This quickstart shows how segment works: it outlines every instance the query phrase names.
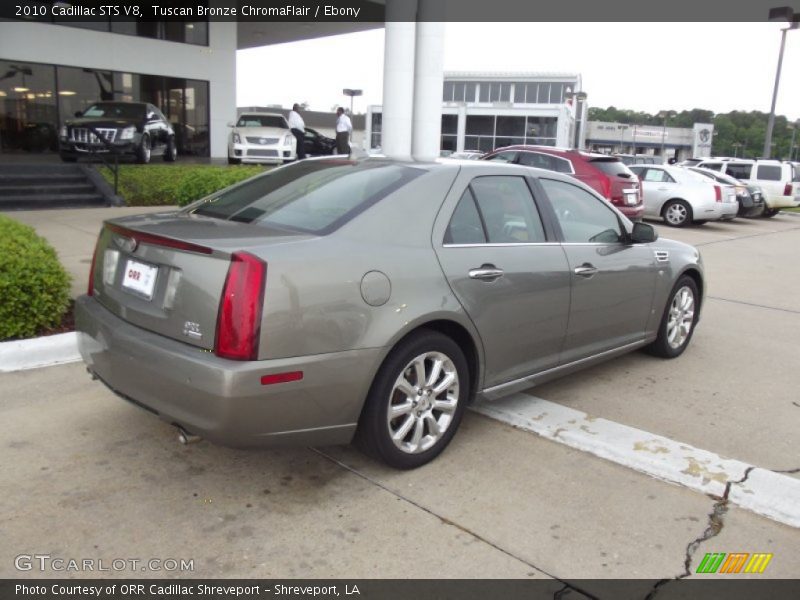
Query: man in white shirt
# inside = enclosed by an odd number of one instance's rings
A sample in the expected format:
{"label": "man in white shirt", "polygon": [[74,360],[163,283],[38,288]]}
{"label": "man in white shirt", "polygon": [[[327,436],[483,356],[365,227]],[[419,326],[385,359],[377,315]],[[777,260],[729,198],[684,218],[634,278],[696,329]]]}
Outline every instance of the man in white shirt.
{"label": "man in white shirt", "polygon": [[288,115],[288,125],[296,140],[296,149],[297,159],[300,160],[306,158],[304,146],[305,130],[305,126],[304,121],[298,112],[302,109],[296,102]]}
{"label": "man in white shirt", "polygon": [[349,141],[352,130],[352,124],[350,119],[345,113],[343,108],[339,107],[336,112],[337,116],[336,127],[336,146],[338,154],[346,155],[350,155],[350,146]]}

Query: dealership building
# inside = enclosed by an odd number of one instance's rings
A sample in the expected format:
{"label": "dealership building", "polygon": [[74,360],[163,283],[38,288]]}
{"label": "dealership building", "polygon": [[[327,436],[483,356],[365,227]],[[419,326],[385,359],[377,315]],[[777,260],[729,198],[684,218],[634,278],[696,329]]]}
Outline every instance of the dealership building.
{"label": "dealership building", "polygon": [[586,123],[587,105],[579,73],[503,73],[471,72],[443,73],[444,23],[440,20],[413,22],[417,15],[435,16],[441,4],[431,0],[388,0],[384,3],[363,2],[387,21],[298,23],[278,21],[118,21],[67,22],[51,16],[49,22],[18,19],[0,20],[0,153],[55,150],[58,130],[64,121],[97,100],[147,101],[159,107],[175,127],[179,154],[224,158],[227,154],[228,123],[236,117],[236,50],[385,27],[383,104],[368,107],[363,146],[397,157],[434,158],[442,151],[487,150],[511,144],[540,144],[611,151],[659,152],[663,141],[673,154],[705,155],[689,150],[701,135],[709,139],[709,126],[696,127],[692,135],[670,128],[628,128],[619,124]]}
{"label": "dealership building", "polygon": [[167,21],[155,22],[110,20],[85,22],[0,20],[0,153],[55,150],[58,128],[76,112],[99,100],[145,101],[156,105],[175,126],[179,154],[225,157],[227,152],[228,123],[236,118],[236,50],[377,28],[382,23],[318,23],[312,28],[302,23],[265,22]]}
{"label": "dealership building", "polygon": [[[486,152],[498,147],[516,144],[534,144],[556,146],[581,146],[587,108],[586,94],[582,92],[581,75],[572,73],[505,73],[483,72],[444,72],[441,99],[441,127],[440,150],[444,152],[475,150]],[[370,141],[370,149],[374,151],[382,148],[383,107],[378,105],[368,106],[366,139]]]}

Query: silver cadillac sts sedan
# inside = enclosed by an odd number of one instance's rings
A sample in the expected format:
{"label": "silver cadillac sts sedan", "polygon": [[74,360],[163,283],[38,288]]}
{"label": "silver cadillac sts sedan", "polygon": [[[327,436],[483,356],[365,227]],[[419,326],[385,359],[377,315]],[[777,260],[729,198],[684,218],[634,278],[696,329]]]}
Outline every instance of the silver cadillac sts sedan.
{"label": "silver cadillac sts sedan", "polygon": [[190,434],[230,446],[259,446],[286,443],[320,445],[354,442],[365,452],[397,468],[413,468],[436,458],[455,434],[467,404],[475,397],[494,399],[641,347],[666,358],[678,357],[688,345],[698,320],[705,287],[700,256],[694,247],[658,238],[649,224],[633,224],[589,188],[567,176],[526,167],[479,161],[403,162],[384,159],[347,160],[326,158],[291,164],[237,184],[178,211],[108,220],[98,238],[87,295],[80,297],[76,308],[80,350],[90,373],[118,394]]}

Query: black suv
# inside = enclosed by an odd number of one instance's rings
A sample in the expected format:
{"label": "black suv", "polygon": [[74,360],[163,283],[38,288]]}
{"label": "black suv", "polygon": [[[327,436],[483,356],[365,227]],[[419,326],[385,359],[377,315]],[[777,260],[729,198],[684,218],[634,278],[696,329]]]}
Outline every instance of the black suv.
{"label": "black suv", "polygon": [[174,129],[161,112],[150,103],[109,101],[95,103],[82,112],[75,113],[76,118],[67,121],[60,131],[59,140],[60,157],[67,162],[75,162],[79,156],[89,156],[93,153],[116,153],[134,156],[138,163],[148,163],[152,155],[162,155],[165,161],[174,161],[177,157],[177,152]]}

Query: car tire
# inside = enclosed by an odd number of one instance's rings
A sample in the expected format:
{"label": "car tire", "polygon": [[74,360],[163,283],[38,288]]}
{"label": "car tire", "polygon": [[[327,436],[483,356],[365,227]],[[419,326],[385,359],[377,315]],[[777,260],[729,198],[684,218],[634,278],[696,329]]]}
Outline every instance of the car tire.
{"label": "car tire", "polygon": [[762,215],[765,218],[771,218],[777,215],[780,211],[780,209],[766,208],[766,206]]}
{"label": "car tire", "polygon": [[706,220],[695,220],[694,222],[693,220],[693,225],[700,225],[698,226],[705,225],[708,221]]}
{"label": "car tire", "polygon": [[228,164],[233,165],[237,165],[241,163],[241,159],[235,158],[228,156]]}
{"label": "car tire", "polygon": [[[469,367],[462,351],[451,338],[433,330],[421,330],[405,339],[388,355],[373,381],[362,412],[354,441],[356,446],[364,453],[394,468],[411,469],[426,464],[438,456],[450,442],[460,424],[471,391]],[[419,374],[425,379],[422,385],[417,385]]]}
{"label": "car tire", "polygon": [[163,155],[163,160],[166,162],[176,162],[178,154],[177,148],[174,136],[171,136],[168,141],[167,146]]}
{"label": "car tire", "polygon": [[142,136],[141,141],[136,153],[137,157],[137,162],[141,164],[146,164],[150,162],[151,154],[151,149],[149,136],[146,134]]}
{"label": "car tire", "polygon": [[680,277],[670,293],[659,327],[657,339],[645,348],[649,353],[664,358],[675,358],[681,355],[688,345],[693,335],[699,313],[699,293],[697,285],[694,279],[687,275]]}
{"label": "car tire", "polygon": [[691,223],[693,219],[692,210],[688,203],[682,200],[669,200],[664,206],[662,210],[662,216],[666,224],[673,227],[683,227]]}

